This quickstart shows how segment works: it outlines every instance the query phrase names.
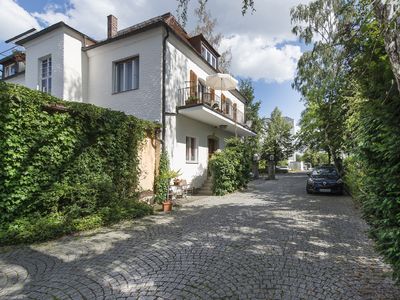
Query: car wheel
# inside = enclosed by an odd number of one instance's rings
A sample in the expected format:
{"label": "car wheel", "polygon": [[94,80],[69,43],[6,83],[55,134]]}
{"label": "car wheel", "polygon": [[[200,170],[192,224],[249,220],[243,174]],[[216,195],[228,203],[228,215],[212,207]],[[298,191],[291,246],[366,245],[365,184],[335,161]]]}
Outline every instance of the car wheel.
{"label": "car wheel", "polygon": [[312,191],[308,189],[306,189],[307,194],[312,194]]}

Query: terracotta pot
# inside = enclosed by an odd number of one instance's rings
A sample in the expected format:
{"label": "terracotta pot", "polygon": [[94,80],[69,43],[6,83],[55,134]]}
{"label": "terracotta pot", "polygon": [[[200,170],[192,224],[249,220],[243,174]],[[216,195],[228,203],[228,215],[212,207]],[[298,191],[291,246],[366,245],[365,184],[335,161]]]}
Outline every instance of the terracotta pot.
{"label": "terracotta pot", "polygon": [[167,201],[162,203],[163,209],[164,212],[168,212],[172,210],[172,203],[171,201]]}

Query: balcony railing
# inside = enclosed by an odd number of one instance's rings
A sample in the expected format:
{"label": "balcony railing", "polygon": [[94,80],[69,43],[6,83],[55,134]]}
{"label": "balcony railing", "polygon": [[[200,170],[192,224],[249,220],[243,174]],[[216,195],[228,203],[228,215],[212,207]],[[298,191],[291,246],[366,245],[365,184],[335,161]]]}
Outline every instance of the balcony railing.
{"label": "balcony railing", "polygon": [[214,93],[207,92],[203,92],[198,90],[197,86],[193,86],[180,89],[179,94],[179,107],[186,107],[193,106],[201,104],[205,105],[215,111],[229,118],[235,122],[245,125],[244,113],[237,109],[236,105],[233,104],[229,98],[222,99]]}

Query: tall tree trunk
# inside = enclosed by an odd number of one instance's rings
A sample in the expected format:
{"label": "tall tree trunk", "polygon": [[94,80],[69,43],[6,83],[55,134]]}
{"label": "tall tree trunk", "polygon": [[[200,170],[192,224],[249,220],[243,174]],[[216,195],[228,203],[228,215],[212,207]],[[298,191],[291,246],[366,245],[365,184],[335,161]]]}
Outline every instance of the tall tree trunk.
{"label": "tall tree trunk", "polygon": [[378,20],[383,30],[385,49],[389,57],[391,63],[391,67],[394,74],[397,85],[398,90],[400,94],[400,14],[395,11],[400,9],[395,5],[396,0],[377,0],[374,4],[374,10]]}

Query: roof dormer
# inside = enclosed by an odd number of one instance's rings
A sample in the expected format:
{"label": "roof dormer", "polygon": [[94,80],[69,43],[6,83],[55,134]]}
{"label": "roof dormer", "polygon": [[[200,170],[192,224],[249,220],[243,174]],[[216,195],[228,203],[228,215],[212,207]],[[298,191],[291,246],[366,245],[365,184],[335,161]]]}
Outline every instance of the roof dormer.
{"label": "roof dormer", "polygon": [[189,39],[190,44],[194,47],[209,64],[216,69],[218,69],[218,59],[220,55],[211,45],[205,38],[202,33]]}

